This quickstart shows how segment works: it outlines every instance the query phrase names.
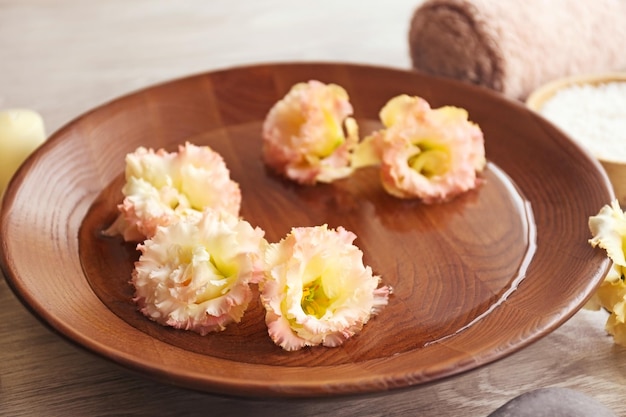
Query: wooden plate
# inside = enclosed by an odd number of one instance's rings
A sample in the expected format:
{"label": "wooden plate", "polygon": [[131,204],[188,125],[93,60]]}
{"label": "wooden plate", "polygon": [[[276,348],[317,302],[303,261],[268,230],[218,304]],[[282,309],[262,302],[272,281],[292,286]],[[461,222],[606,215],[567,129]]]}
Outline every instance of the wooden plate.
{"label": "wooden plate", "polygon": [[[413,72],[356,65],[302,63],[244,67],[202,74],[152,87],[112,101],[76,119],[52,136],[21,168],[6,191],[1,217],[2,267],[10,286],[31,311],[67,339],[123,366],[159,380],[198,390],[242,396],[307,397],[375,392],[416,385],[466,371],[508,355],[555,329],[583,305],[610,267],[604,254],[589,247],[587,219],[613,198],[607,178],[596,161],[538,115],[498,94],[459,82],[428,77]],[[226,331],[204,337],[154,324],[138,313],[131,301],[132,289],[128,282],[137,253],[132,245],[99,234],[116,216],[115,206],[120,200],[125,155],[140,146],[173,150],[184,141],[211,146],[224,157],[243,194],[242,216],[254,225],[264,228],[269,241],[278,240],[293,227],[326,223],[333,228],[342,225],[356,233],[367,264],[396,290],[388,307],[357,336],[338,348],[316,347],[287,353],[269,340],[259,303],[253,303],[240,325],[230,325]],[[376,114],[389,98],[401,93],[423,96],[435,107],[448,104],[464,107],[484,131],[489,163],[482,186],[446,204],[429,206],[393,198],[382,191],[376,169],[364,169],[352,178],[327,185],[300,187],[268,173],[260,160],[260,128],[267,111],[294,83],[311,79],[339,83],[349,92],[363,135],[379,126]]]}

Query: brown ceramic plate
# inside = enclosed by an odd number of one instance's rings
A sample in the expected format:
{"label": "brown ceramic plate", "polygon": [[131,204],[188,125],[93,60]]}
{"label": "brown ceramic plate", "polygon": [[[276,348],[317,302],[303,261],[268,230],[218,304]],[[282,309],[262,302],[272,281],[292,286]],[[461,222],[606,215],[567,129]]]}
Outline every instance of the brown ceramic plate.
{"label": "brown ceramic plate", "polygon": [[[199,390],[245,396],[303,397],[375,392],[420,384],[463,372],[506,356],[554,330],[582,306],[607,271],[608,260],[588,244],[587,219],[613,198],[608,181],[599,164],[540,116],[498,95],[469,85],[398,70],[355,65],[305,63],[251,66],[202,74],[152,87],[106,104],[76,119],[52,136],[23,166],[6,191],[1,217],[2,267],[10,286],[35,315],[68,339],[118,364],[163,381]],[[241,323],[206,337],[153,324],[136,311],[128,281],[138,252],[117,238],[103,238],[100,233],[114,218],[120,200],[125,155],[140,146],[172,150],[185,141],[213,147],[224,157],[243,194],[242,217],[263,228],[269,241],[277,241],[294,226],[318,225],[343,226],[355,232],[366,261],[395,291],[387,308],[358,335],[338,348],[315,347],[289,353],[274,345],[267,335],[261,306],[254,302]],[[449,104],[464,107],[484,131],[489,162],[482,186],[448,203],[431,206],[395,199],[383,192],[375,169],[365,169],[351,178],[328,185],[300,187],[268,173],[260,160],[260,127],[269,108],[297,82],[311,79],[339,83],[349,92],[363,135],[379,126],[376,114],[389,98],[401,93],[423,96],[435,107]]]}

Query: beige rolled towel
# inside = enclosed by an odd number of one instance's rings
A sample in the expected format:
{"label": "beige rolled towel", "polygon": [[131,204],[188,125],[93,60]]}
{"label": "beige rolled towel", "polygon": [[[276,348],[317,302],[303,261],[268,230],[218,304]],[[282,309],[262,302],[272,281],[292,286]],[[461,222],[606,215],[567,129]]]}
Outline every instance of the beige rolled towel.
{"label": "beige rolled towel", "polygon": [[416,9],[412,18],[409,33],[409,47],[413,67],[417,70],[430,74],[454,78],[491,88],[515,99],[525,99],[534,89],[551,80],[569,75],[626,70],[626,0],[427,0]]}

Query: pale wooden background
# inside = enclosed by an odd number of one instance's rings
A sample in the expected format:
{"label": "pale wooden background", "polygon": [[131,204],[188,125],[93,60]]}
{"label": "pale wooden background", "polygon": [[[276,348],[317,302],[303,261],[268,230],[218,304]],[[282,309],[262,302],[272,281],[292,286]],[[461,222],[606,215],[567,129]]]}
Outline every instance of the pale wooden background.
{"label": "pale wooden background", "polygon": [[[277,61],[339,61],[377,64],[409,69],[407,32],[410,16],[420,0],[371,0],[298,2],[283,0],[189,0],[182,2],[163,0],[112,0],[104,1],[54,0],[0,0],[0,108],[25,107],[42,113],[49,133],[87,110],[117,96],[154,83],[204,71],[249,63]],[[626,383],[626,349],[615,346],[603,330],[605,313],[581,311],[557,331],[529,347],[505,359],[454,378],[423,387],[372,396],[326,400],[269,401],[226,398],[192,392],[147,380],[77,348],[43,326],[20,304],[2,279],[0,283],[0,415],[5,416],[308,416],[484,416],[517,395],[536,388],[551,386],[571,387],[597,399],[621,415],[626,415],[623,388]]]}

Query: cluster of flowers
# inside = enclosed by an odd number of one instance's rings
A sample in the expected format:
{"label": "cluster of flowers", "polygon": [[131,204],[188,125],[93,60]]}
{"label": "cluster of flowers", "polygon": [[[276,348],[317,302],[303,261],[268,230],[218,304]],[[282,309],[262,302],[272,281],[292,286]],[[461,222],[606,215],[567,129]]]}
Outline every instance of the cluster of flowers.
{"label": "cluster of flowers", "polygon": [[278,173],[301,184],[313,184],[317,182],[328,182],[347,177],[359,168],[376,165],[380,167],[380,180],[385,190],[392,195],[401,198],[419,199],[427,204],[447,201],[477,186],[481,180],[477,175],[486,165],[483,134],[479,126],[469,121],[467,110],[451,106],[432,109],[427,101],[419,97],[403,95],[392,98],[379,113],[384,127],[359,141],[358,124],[352,116],[353,109],[346,91],[341,86],[313,81],[294,85],[285,97],[272,107],[263,126],[263,156],[265,163]]}
{"label": "cluster of flowers", "polygon": [[594,247],[598,246],[606,250],[607,255],[613,263],[611,268],[601,285],[586,307],[590,309],[606,309],[610,314],[606,324],[606,331],[614,337],[614,341],[619,345],[626,346],[626,218],[626,214],[622,210],[616,199],[611,204],[603,206],[598,214],[589,218],[589,227],[593,237],[588,242]]}
{"label": "cluster of flowers", "polygon": [[120,235],[126,240],[140,242],[137,247],[141,254],[135,265],[131,281],[135,289],[134,300],[143,314],[161,324],[204,334],[224,330],[229,323],[240,322],[254,294],[253,285],[257,285],[261,301],[266,311],[265,319],[271,339],[285,350],[296,350],[306,346],[337,346],[360,331],[365,324],[387,304],[391,288],[387,286],[379,287],[380,277],[373,275],[371,268],[363,265],[362,252],[352,243],[357,236],[341,227],[334,230],[324,226],[294,228],[278,243],[267,243],[262,229],[252,226],[239,216],[241,197],[239,185],[230,178],[230,173],[221,155],[206,146],[200,147],[188,143],[172,153],[141,148],[126,156],[125,184],[123,188],[124,200],[118,207],[120,215],[104,233],[109,236]]}
{"label": "cluster of flowers", "polygon": [[[136,302],[141,312],[158,323],[204,334],[223,330],[229,324],[241,320],[254,294],[251,285],[258,285],[260,300],[266,311],[265,320],[270,338],[285,350],[296,350],[306,346],[338,346],[361,330],[363,326],[387,304],[392,288],[380,285],[381,278],[363,263],[363,253],[353,243],[357,236],[343,228],[329,229],[326,225],[311,227],[294,227],[288,235],[275,244],[267,242],[261,229],[240,218],[241,192],[220,155],[208,147],[200,147],[187,143],[174,153],[140,148],[126,157],[124,196],[117,219],[104,233],[108,235],[122,235],[125,240],[141,242],[137,247],[141,254],[132,274]],[[345,178],[361,167],[379,165],[381,182],[387,192],[400,198],[418,198],[427,203],[446,201],[480,183],[477,175],[486,164],[482,130],[469,121],[467,111],[454,107],[432,109],[422,98],[403,95],[391,99],[379,113],[384,128],[359,141],[358,124],[351,116],[353,110],[346,92],[341,86],[313,81],[295,85],[286,96],[271,108],[263,126],[263,158],[266,164],[280,174],[301,184],[312,184]]]}

